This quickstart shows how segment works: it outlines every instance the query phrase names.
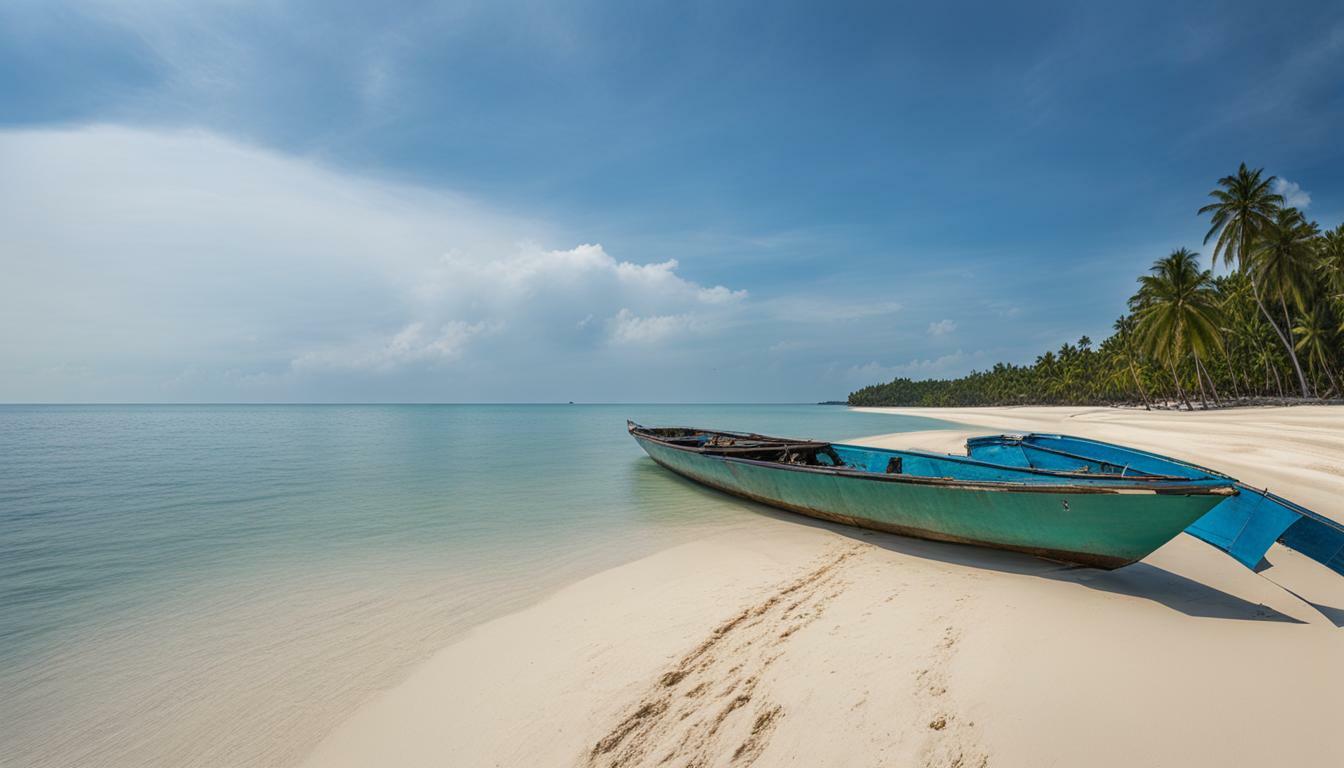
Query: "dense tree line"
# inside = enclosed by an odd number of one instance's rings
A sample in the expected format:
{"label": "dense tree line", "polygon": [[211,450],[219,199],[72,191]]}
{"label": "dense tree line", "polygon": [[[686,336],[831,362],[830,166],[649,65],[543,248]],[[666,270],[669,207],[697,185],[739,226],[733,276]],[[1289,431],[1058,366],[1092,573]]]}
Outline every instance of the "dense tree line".
{"label": "dense tree line", "polygon": [[905,378],[860,389],[849,396],[850,405],[959,406],[1025,404],[1174,404],[1187,408],[1262,398],[1338,398],[1344,394],[1344,227],[1324,231],[1273,191],[1275,179],[1242,165],[1236,174],[1222,178],[1199,214],[1211,216],[1206,245],[1212,242],[1211,263],[1229,265],[1229,274],[1217,277],[1201,266],[1198,254],[1182,248],[1154,262],[1113,327],[1113,334],[1096,346],[1086,337],[1040,356],[1030,365],[999,364],[958,379],[917,381]]}

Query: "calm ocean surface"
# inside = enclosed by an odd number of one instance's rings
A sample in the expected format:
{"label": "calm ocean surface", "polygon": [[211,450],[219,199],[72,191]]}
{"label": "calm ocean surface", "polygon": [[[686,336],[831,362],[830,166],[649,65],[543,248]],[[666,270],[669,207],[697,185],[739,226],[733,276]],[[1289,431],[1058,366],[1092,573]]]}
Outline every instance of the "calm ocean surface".
{"label": "calm ocean surface", "polygon": [[759,520],[759,508],[681,481],[650,462],[625,433],[626,417],[648,424],[687,424],[832,439],[946,426],[931,420],[850,412],[840,406],[0,406],[0,765],[267,765],[292,761],[372,692],[387,686],[467,627],[525,605],[564,583],[706,533]]}

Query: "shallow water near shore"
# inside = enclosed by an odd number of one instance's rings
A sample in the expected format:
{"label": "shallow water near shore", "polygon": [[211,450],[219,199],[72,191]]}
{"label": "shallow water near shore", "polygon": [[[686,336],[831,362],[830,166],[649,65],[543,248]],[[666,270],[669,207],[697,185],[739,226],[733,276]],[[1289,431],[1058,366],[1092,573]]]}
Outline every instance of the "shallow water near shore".
{"label": "shallow water near shore", "polygon": [[759,509],[685,483],[649,462],[623,429],[626,417],[649,424],[686,424],[836,440],[942,426],[932,419],[860,413],[824,406],[554,406],[0,406],[0,698],[0,764],[283,764],[299,758],[342,716],[467,628],[535,600],[552,589],[609,566],[727,527],[753,525]]}

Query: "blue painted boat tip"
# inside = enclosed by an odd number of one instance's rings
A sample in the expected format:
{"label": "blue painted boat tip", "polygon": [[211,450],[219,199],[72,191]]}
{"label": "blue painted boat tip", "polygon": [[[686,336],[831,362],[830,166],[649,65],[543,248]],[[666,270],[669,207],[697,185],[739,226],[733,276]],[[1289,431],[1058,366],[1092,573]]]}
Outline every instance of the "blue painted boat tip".
{"label": "blue painted boat tip", "polygon": [[1192,463],[1155,453],[1090,439],[1065,435],[1028,433],[974,437],[967,441],[968,455],[988,456],[1001,453],[1008,458],[1018,458],[1014,451],[1022,453],[1020,459],[1030,465],[1042,463],[1057,467],[1082,461],[1090,468],[1122,467],[1122,471],[1155,476],[1183,477],[1191,480],[1221,478],[1232,482],[1236,493],[1189,526],[1185,532],[1223,552],[1249,569],[1259,573],[1269,566],[1265,556],[1271,546],[1278,542],[1344,576],[1344,524],[1263,489],[1255,488],[1219,472]]}

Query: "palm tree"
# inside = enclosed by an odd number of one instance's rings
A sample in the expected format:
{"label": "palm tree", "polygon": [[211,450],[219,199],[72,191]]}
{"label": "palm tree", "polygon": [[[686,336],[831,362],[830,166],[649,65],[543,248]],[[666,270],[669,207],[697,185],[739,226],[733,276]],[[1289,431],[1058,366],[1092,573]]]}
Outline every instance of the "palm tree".
{"label": "palm tree", "polygon": [[1261,178],[1263,168],[1251,172],[1243,162],[1236,175],[1223,177],[1218,183],[1223,189],[1213,189],[1208,195],[1217,201],[1199,208],[1198,214],[1212,213],[1211,228],[1203,240],[1206,244],[1214,235],[1218,235],[1211,262],[1215,267],[1220,259],[1229,266],[1242,266],[1246,261],[1253,244],[1261,232],[1273,219],[1284,198],[1272,192],[1272,185],[1277,177]]}
{"label": "palm tree", "polygon": [[1204,384],[1200,377],[1200,352],[1206,353],[1220,346],[1218,301],[1210,271],[1199,269],[1196,253],[1183,248],[1154,263],[1151,274],[1139,277],[1140,289],[1129,302],[1135,311],[1138,344],[1154,357],[1167,363],[1177,387],[1178,393],[1190,408],[1190,404],[1180,385],[1177,363],[1189,352],[1195,359],[1197,381],[1202,393]]}
{"label": "palm tree", "polygon": [[[1261,238],[1251,251],[1250,271],[1253,285],[1258,284],[1263,292],[1262,298],[1277,300],[1285,331],[1291,335],[1293,326],[1289,310],[1289,302],[1304,311],[1309,303],[1308,299],[1314,288],[1314,271],[1318,228],[1315,223],[1308,223],[1296,208],[1287,208],[1278,210],[1274,219],[1262,232]],[[1288,349],[1289,357],[1305,393],[1306,379],[1294,346]],[[1278,332],[1279,325],[1272,317],[1269,324]]]}
{"label": "palm tree", "polygon": [[1220,308],[1224,321],[1223,333],[1225,358],[1235,394],[1240,397],[1237,385],[1239,380],[1248,394],[1255,390],[1249,372],[1255,368],[1254,352],[1262,344],[1259,331],[1265,328],[1251,298],[1249,279],[1245,274],[1237,272],[1215,279],[1215,285],[1221,298]]}
{"label": "palm tree", "polygon": [[1278,393],[1279,397],[1284,397],[1284,392],[1275,359],[1270,347],[1261,345],[1256,353],[1256,362],[1265,372],[1266,381],[1265,386],[1266,391],[1270,391],[1271,375],[1274,386]]}
{"label": "palm tree", "polygon": [[[1262,178],[1263,169],[1249,170],[1243,162],[1236,175],[1224,177],[1218,181],[1221,188],[1212,190],[1208,195],[1216,201],[1200,208],[1198,214],[1212,213],[1211,227],[1204,239],[1205,244],[1217,234],[1212,262],[1216,265],[1220,258],[1228,265],[1234,265],[1240,270],[1249,271],[1256,242],[1275,221],[1279,208],[1284,202],[1284,198],[1271,190],[1276,177]],[[1309,396],[1306,381],[1287,330],[1279,327],[1262,301],[1259,287],[1252,272],[1252,292],[1257,304],[1287,352],[1298,378],[1303,398]]]}
{"label": "palm tree", "polygon": [[1324,286],[1336,299],[1344,299],[1344,223],[1334,229],[1323,233],[1318,240],[1318,267]]}
{"label": "palm tree", "polygon": [[1329,315],[1326,305],[1322,302],[1317,302],[1302,317],[1292,331],[1298,338],[1296,348],[1307,356],[1312,367],[1324,372],[1333,391],[1340,392],[1339,387],[1330,366],[1329,359],[1334,348],[1332,341],[1334,325]]}
{"label": "palm tree", "polygon": [[1296,208],[1285,208],[1278,212],[1252,251],[1251,276],[1270,297],[1277,298],[1287,326],[1289,300],[1300,309],[1305,309],[1313,284],[1318,229],[1316,223],[1308,223]]}
{"label": "palm tree", "polygon": [[1145,390],[1140,382],[1134,360],[1134,355],[1131,340],[1135,326],[1134,318],[1129,315],[1122,315],[1113,323],[1113,328],[1120,339],[1127,363],[1127,367],[1134,384],[1144,402],[1145,410],[1152,410]]}

